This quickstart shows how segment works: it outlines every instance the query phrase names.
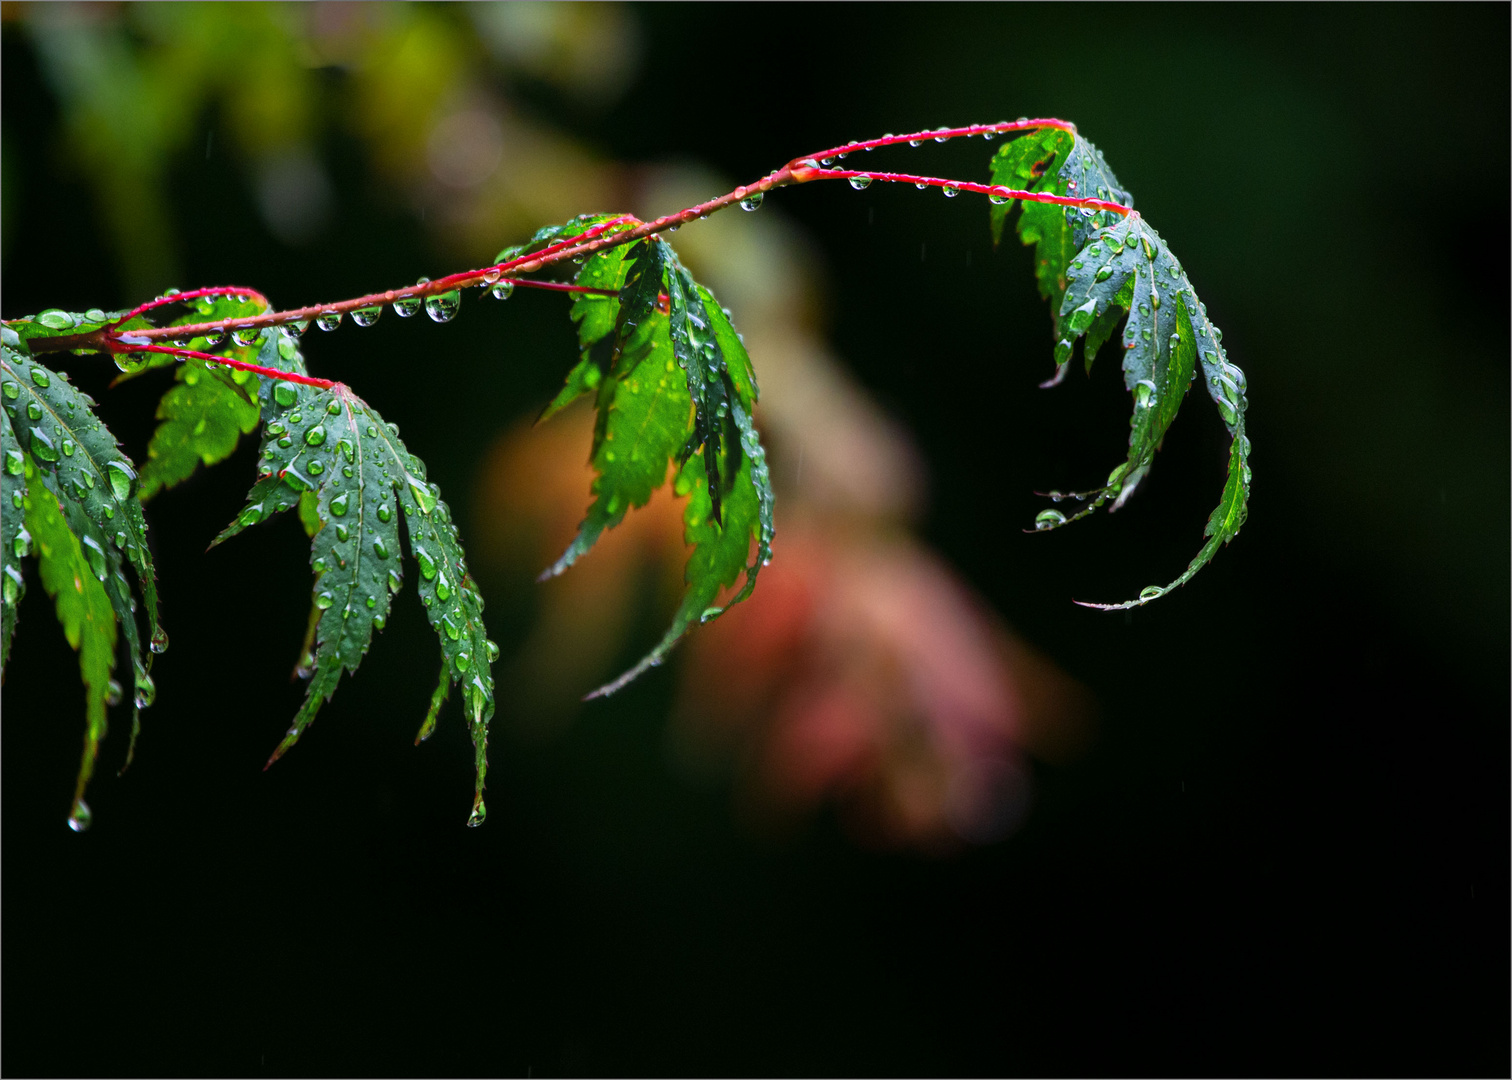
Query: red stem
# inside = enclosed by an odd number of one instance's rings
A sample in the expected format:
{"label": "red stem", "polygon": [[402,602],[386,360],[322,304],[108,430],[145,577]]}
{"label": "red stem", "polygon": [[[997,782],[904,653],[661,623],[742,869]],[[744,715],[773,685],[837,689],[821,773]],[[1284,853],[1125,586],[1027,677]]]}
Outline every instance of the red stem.
{"label": "red stem", "polygon": [[974,192],[1002,198],[1113,211],[1126,216],[1132,212],[1130,208],[1105,200],[1062,196],[970,182],[908,174],[836,169],[814,168],[800,164],[791,169],[795,181],[804,182],[819,179],[837,179],[864,178],[885,182],[906,183]]}
{"label": "red stem", "polygon": [[928,140],[943,141],[953,138],[1046,128],[1057,128],[1075,134],[1077,129],[1073,123],[1051,118],[1043,119],[1023,119],[1015,121],[918,132],[904,135],[889,135],[875,139],[851,143],[794,159],[790,166],[810,158],[821,162],[824,158],[841,157],[853,151],[866,151],[878,147],[907,143],[916,145]]}
{"label": "red stem", "polygon": [[[615,295],[615,291],[501,276],[511,270],[529,274],[566,259],[629,243],[707,216],[734,203],[782,186],[816,180],[864,178],[953,189],[999,197],[1130,214],[1129,208],[1105,200],[1068,197],[934,177],[824,168],[821,160],[884,146],[1054,127],[1075,134],[1074,123],[1048,118],[948,128],[902,135],[892,135],[824,150],[798,159],[751,184],[647,223],[628,214],[600,223],[571,238],[508,261],[447,276],[431,282],[342,301],[215,322],[134,330],[132,339],[143,342],[311,321],[328,314],[343,314],[361,308],[391,304],[398,299],[421,299],[475,285],[490,285],[506,279],[514,284],[557,291]],[[96,346],[103,340],[112,351],[157,351],[199,357],[276,377],[326,386],[331,382],[294,376],[208,354],[150,345],[122,346],[112,325],[89,335],[35,339],[32,346],[42,352]],[[119,322],[161,305],[202,296],[235,293],[261,297],[255,290],[221,287],[162,297],[136,309]]]}
{"label": "red stem", "polygon": [[258,374],[274,380],[281,380],[324,388],[330,388],[339,384],[334,381],[279,370],[226,357],[188,349],[150,344],[131,345],[111,337],[109,341],[112,352],[123,353],[150,352],[171,355],[181,358],[195,358]]}
{"label": "red stem", "polygon": [[110,323],[104,328],[110,330],[121,324],[158,307],[208,296],[231,295],[243,296],[259,301],[264,308],[272,307],[268,299],[255,289],[240,287],[226,286],[224,287],[208,287],[185,292],[161,296],[143,304]]}

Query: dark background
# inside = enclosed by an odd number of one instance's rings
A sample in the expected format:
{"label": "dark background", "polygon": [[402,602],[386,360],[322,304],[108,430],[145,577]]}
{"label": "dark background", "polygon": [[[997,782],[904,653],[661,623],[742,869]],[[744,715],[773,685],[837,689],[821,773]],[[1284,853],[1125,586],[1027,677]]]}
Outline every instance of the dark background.
{"label": "dark background", "polygon": [[[464,829],[471,768],[455,712],[424,750],[407,748],[432,671],[420,608],[407,603],[294,755],[258,771],[303,692],[286,678],[305,612],[306,543],[292,520],[207,556],[203,545],[236,511],[252,466],[248,450],[149,509],[173,646],[154,668],[160,690],[130,774],[114,778],[125,735],[120,717],[90,791],[96,825],[81,837],[63,827],[81,737],[76,665],[33,588],[4,688],[4,1071],[8,1074],[846,1074],[1506,1074],[1508,1070],[1508,7],[660,7],[635,10],[647,48],[638,82],[613,109],[588,116],[544,86],[516,87],[538,110],[607,153],[633,162],[680,155],[752,178],[803,151],[884,132],[1029,114],[1070,117],[1099,147],[1186,266],[1249,381],[1255,481],[1249,525],[1188,588],[1139,612],[1101,616],[1067,600],[1126,596],[1184,566],[1222,482],[1223,434],[1203,401],[1175,424],[1145,493],[1124,511],[1045,538],[1021,534],[1043,488],[1117,460],[1129,404],[1110,370],[1041,395],[1050,349],[1026,250],[991,251],[982,206],[899,188],[817,185],[768,197],[805,226],[827,264],[831,339],[862,380],[915,433],[931,473],[927,536],[1021,632],[1098,695],[1099,742],[1077,763],[1038,770],[1035,808],[1017,836],[949,860],[860,852],[826,816],[784,843],[752,839],[732,819],[728,791],[682,780],[665,755],[666,671],[589,710],[557,741],[514,740],[506,700],[494,727],[488,826]],[[464,521],[479,448],[553,391],[572,351],[559,306],[525,295],[503,315],[331,335],[310,345],[317,371],[359,373],[365,397],[399,422]],[[354,295],[428,266],[420,229],[372,194],[359,153],[335,135],[321,149],[338,185],[338,225],[316,251],[294,255],[260,232],[243,180],[225,160],[188,155],[172,173],[184,282],[247,281],[286,301]],[[4,314],[128,305],[86,190],[51,147],[57,111],[24,33],[5,23],[3,47],[6,200]],[[131,453],[142,453],[158,383],[114,390],[82,360],[71,364]],[[490,405],[453,412],[417,403],[408,366],[421,354]],[[935,172],[977,177],[986,146],[939,147]]]}

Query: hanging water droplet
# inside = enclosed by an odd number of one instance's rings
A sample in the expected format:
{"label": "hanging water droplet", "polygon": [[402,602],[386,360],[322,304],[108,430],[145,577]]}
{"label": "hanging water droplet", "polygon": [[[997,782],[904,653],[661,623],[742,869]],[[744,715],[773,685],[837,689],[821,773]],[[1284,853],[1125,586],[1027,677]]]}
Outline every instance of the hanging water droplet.
{"label": "hanging water droplet", "polygon": [[1056,527],[1065,523],[1066,519],[1065,515],[1058,510],[1048,509],[1039,513],[1035,519],[1035,530],[1042,531]]}
{"label": "hanging water droplet", "polygon": [[[937,135],[934,140],[938,143],[942,143],[948,140],[948,136],[944,135]],[[935,129],[940,132],[944,132],[949,130],[948,127],[942,127]]]}
{"label": "hanging water droplet", "polygon": [[152,636],[149,645],[151,652],[155,654],[163,654],[168,650],[170,642],[168,634],[162,627],[158,627]]}
{"label": "hanging water droplet", "polygon": [[995,205],[1002,205],[1011,201],[1008,188],[1001,186],[995,186],[989,190],[989,202]]}
{"label": "hanging water droplet", "polygon": [[438,323],[446,323],[456,316],[460,305],[461,296],[460,291],[454,290],[450,292],[429,297],[424,304],[426,312],[432,320]]}
{"label": "hanging water droplet", "polygon": [[87,830],[92,822],[92,813],[87,803],[81,798],[75,801],[71,814],[68,820],[68,826],[77,833],[81,833]]}
{"label": "hanging water droplet", "polygon": [[155,700],[156,690],[155,684],[151,676],[144,671],[138,671],[135,676],[133,701],[137,708],[146,708],[151,707]]}
{"label": "hanging water droplet", "polygon": [[206,348],[211,349],[219,347],[226,340],[226,333],[222,330],[214,330],[207,333],[204,338],[206,344]]}
{"label": "hanging water droplet", "polygon": [[869,186],[872,182],[872,177],[868,175],[862,174],[848,178],[851,187],[856,190],[863,190]]}
{"label": "hanging water droplet", "polygon": [[500,648],[496,643],[491,640],[485,640],[485,644],[487,652],[488,662],[491,664],[497,661],[500,655]]}
{"label": "hanging water droplet", "polygon": [[369,327],[376,323],[381,315],[383,310],[381,305],[374,305],[357,309],[352,312],[353,322],[360,327]]}
{"label": "hanging water droplet", "polygon": [[319,315],[316,319],[316,324],[322,331],[331,331],[336,329],[341,323],[343,315],[340,311],[328,311]]}
{"label": "hanging water droplet", "polygon": [[955,198],[959,193],[959,188],[947,184],[942,188],[943,193],[946,198]]}
{"label": "hanging water droplet", "polygon": [[476,827],[480,826],[484,823],[486,816],[486,807],[480,798],[472,811],[467,822],[468,827]]}
{"label": "hanging water droplet", "polygon": [[238,327],[232,331],[232,339],[235,345],[241,347],[250,347],[258,342],[262,331],[258,328]]}
{"label": "hanging water droplet", "polygon": [[1138,599],[1142,602],[1146,602],[1162,596],[1165,592],[1165,588],[1154,586],[1144,588],[1140,593]]}
{"label": "hanging water droplet", "polygon": [[492,296],[500,301],[509,299],[512,295],[515,288],[513,280],[501,279],[492,288]]}
{"label": "hanging water droplet", "polygon": [[740,205],[743,210],[748,211],[754,211],[760,207],[764,198],[764,193],[759,191],[749,194],[740,200]]}

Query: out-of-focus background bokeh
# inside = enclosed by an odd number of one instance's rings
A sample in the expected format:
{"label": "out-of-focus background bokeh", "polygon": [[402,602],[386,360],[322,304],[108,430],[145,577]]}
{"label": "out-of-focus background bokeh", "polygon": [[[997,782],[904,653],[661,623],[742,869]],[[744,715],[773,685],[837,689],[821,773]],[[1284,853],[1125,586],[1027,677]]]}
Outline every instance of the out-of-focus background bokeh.
{"label": "out-of-focus background bokeh", "polygon": [[[285,306],[341,298],[481,264],[538,227],[587,211],[666,212],[725,191],[806,151],[886,132],[1036,114],[1076,120],[1180,256],[1250,382],[1255,492],[1245,533],[1187,588],[1132,614],[1096,614],[1069,600],[1121,600],[1183,568],[1222,485],[1224,432],[1201,394],[1189,399],[1140,495],[1123,510],[1047,536],[1026,535],[1044,490],[1088,487],[1121,457],[1130,402],[1109,364],[1049,392],[1050,324],[1022,247],[991,248],[984,203],[904,187],[811,185],[679,231],[672,243],[732,311],[756,362],[779,502],[776,558],[750,602],[684,643],[672,662],[607,702],[577,702],[655,641],[676,598],[684,554],[666,490],[562,579],[536,586],[588,503],[590,412],[532,425],[575,357],[565,304],[554,294],[470,295],[454,323],[385,320],[306,339],[311,370],[347,381],[402,428],[457,512],[502,655],[485,828],[469,831],[467,736],[455,711],[422,749],[411,748],[435,666],[420,606],[406,602],[293,754],[261,773],[303,690],[289,681],[307,610],[307,543],[292,518],[205,553],[251,480],[252,447],[149,504],[170,648],[132,770],[119,780],[120,719],[90,793],[96,825],[81,837],[63,827],[82,730],[74,661],[37,592],[27,601],[4,692],[5,1072],[16,1074],[1505,1072],[1508,1067],[1508,8],[628,7],[605,5],[37,5],[3,4],[3,313],[129,306],[171,287],[245,283]],[[161,384],[69,361],[131,453],[143,454]],[[875,154],[875,163],[978,179],[995,144],[969,140]]]}

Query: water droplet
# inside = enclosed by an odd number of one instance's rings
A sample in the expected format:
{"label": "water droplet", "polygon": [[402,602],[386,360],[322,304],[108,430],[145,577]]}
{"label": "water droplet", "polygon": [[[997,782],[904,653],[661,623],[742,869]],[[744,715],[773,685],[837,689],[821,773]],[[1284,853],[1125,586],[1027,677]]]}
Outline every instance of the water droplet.
{"label": "water droplet", "polygon": [[294,406],[299,397],[299,390],[296,384],[285,381],[281,381],[275,384],[273,392],[274,398],[277,404],[284,407]]}
{"label": "water droplet", "polygon": [[382,538],[375,538],[373,542],[374,551],[379,559],[387,559],[389,556],[389,551],[386,544]]}
{"label": "water droplet", "polygon": [[1162,596],[1165,592],[1165,588],[1154,586],[1144,588],[1140,593],[1138,599],[1142,602],[1146,602]]}
{"label": "water droplet", "polygon": [[150,641],[150,649],[153,654],[164,654],[168,649],[170,644],[168,635],[166,631],[159,626],[154,633]]}
{"label": "water droplet", "polygon": [[13,540],[13,550],[15,558],[19,559],[27,556],[30,552],[31,535],[23,528]]}
{"label": "water droplet", "polygon": [[1073,333],[1078,334],[1084,333],[1090,326],[1096,315],[1096,298],[1091,298],[1072,312],[1069,325]]}
{"label": "water droplet", "polygon": [[318,446],[324,443],[326,439],[326,433],[322,425],[317,424],[306,432],[304,439],[307,444],[311,446]]}
{"label": "water droplet", "polygon": [[872,182],[872,177],[868,175],[862,174],[848,178],[851,187],[856,190],[863,190],[869,186]]}
{"label": "water droplet", "polygon": [[955,198],[959,193],[959,189],[953,185],[945,185],[942,190],[945,197],[948,198]]}
{"label": "water droplet", "polygon": [[334,601],[332,595],[327,592],[320,592],[314,599],[314,606],[321,610],[327,610],[332,607]]}
{"label": "water droplet", "polygon": [[435,506],[435,497],[426,485],[412,476],[407,475],[406,479],[409,487],[422,513],[430,514]]}
{"label": "water droplet", "polygon": [[381,305],[373,305],[368,307],[357,309],[352,312],[353,322],[360,327],[369,327],[377,322],[383,310]]}
{"label": "water droplet", "polygon": [[5,469],[8,474],[18,476],[24,474],[24,454],[18,449],[12,448],[5,451]]}
{"label": "water droplet", "polygon": [[342,313],[338,311],[328,311],[319,315],[316,319],[316,324],[322,331],[332,331],[339,327],[343,317]]}
{"label": "water droplet", "polygon": [[45,388],[50,385],[50,378],[47,372],[39,366],[33,366],[30,373],[32,381],[39,387]]}
{"label": "water droplet", "polygon": [[764,193],[759,191],[750,194],[740,200],[740,205],[743,210],[748,211],[754,211],[760,207],[763,201]]}
{"label": "water droplet", "polygon": [[39,428],[33,428],[31,432],[31,441],[30,448],[34,457],[47,462],[58,462],[58,454],[50,438]]}
{"label": "water droplet", "polygon": [[50,309],[40,313],[35,320],[50,329],[59,330],[72,329],[75,325],[75,321],[72,315],[59,309]]}
{"label": "water droplet", "polygon": [[923,139],[908,139],[908,146],[916,148],[922,145]]}
{"label": "water droplet", "polygon": [[1011,201],[1011,197],[1008,193],[1010,189],[1000,186],[996,186],[989,190],[989,202],[995,205],[1002,205]]}
{"label": "water droplet", "polygon": [[[934,140],[938,143],[942,143],[948,140],[948,136],[942,135],[937,135]],[[935,130],[942,132],[950,130],[948,128],[943,126]]]}
{"label": "water droplet", "polygon": [[1100,283],[1107,280],[1113,275],[1113,266],[1111,262],[1098,269],[1095,275],[1095,280]]}
{"label": "water droplet", "polygon": [[472,811],[467,822],[468,827],[477,827],[482,825],[486,818],[486,808],[481,798]]}
{"label": "water droplet", "polygon": [[376,512],[379,519],[384,522],[388,522],[392,516],[392,511],[388,505],[385,503],[379,506]]}
{"label": "water droplet", "polygon": [[1065,515],[1058,510],[1048,509],[1039,513],[1035,519],[1035,530],[1042,531],[1056,527],[1065,523],[1066,519]]}
{"label": "water droplet", "polygon": [[261,334],[260,328],[239,327],[232,331],[232,340],[235,345],[241,347],[251,347],[259,341]]}
{"label": "water droplet", "polygon": [[307,320],[297,320],[291,321],[289,325],[300,335],[305,334],[309,328],[310,322]]}
{"label": "water droplet", "polygon": [[434,580],[437,573],[437,567],[425,549],[415,545],[413,549],[414,557],[420,568],[422,576],[427,580]]}
{"label": "water droplet", "polygon": [[439,599],[444,602],[450,598],[452,591],[451,587],[444,574],[439,577],[436,586],[436,594]]}
{"label": "water droplet", "polygon": [[5,398],[12,400],[16,400],[19,395],[20,387],[18,383],[8,380],[3,383],[3,394]]}
{"label": "water droplet", "polygon": [[500,655],[500,648],[496,643],[491,640],[485,640],[485,644],[489,663],[491,664],[497,661]]}
{"label": "water droplet", "polygon": [[320,475],[324,470],[324,464],[318,460],[312,460],[308,466],[309,472],[313,475]]}
{"label": "water droplet", "polygon": [[33,421],[38,421],[42,418],[43,412],[41,405],[34,400],[29,400],[26,407],[26,412],[29,419]]}
{"label": "water droplet", "polygon": [[304,476],[291,466],[282,470],[281,477],[284,484],[296,491],[302,492],[313,487],[312,483]]}
{"label": "water droplet", "polygon": [[460,291],[454,290],[450,292],[429,297],[424,304],[426,312],[432,320],[438,323],[445,323],[455,317],[460,306],[461,296]]}
{"label": "water droplet", "polygon": [[258,523],[262,518],[262,512],[260,506],[248,506],[241,514],[238,519],[239,524],[243,527],[249,527]]}
{"label": "water droplet", "polygon": [[338,523],[336,526],[336,533],[338,541],[345,543],[349,536],[349,531],[346,525]]}
{"label": "water droplet", "polygon": [[204,339],[207,348],[212,349],[219,347],[226,340],[226,333],[222,330],[213,330],[205,335]]}
{"label": "water droplet", "polygon": [[329,509],[332,514],[338,517],[342,517],[346,515],[348,507],[348,493],[342,493],[332,498],[329,504]]}
{"label": "water droplet", "polygon": [[510,299],[515,288],[514,282],[507,279],[502,279],[495,284],[491,291],[493,296],[500,301]]}
{"label": "water droplet", "polygon": [[92,813],[87,803],[82,798],[76,800],[68,821],[68,826],[77,833],[81,833],[87,830],[92,822]]}

